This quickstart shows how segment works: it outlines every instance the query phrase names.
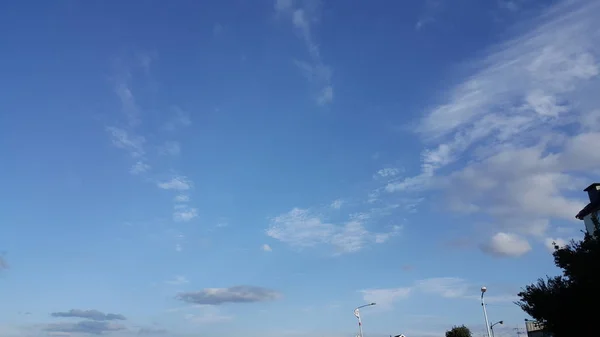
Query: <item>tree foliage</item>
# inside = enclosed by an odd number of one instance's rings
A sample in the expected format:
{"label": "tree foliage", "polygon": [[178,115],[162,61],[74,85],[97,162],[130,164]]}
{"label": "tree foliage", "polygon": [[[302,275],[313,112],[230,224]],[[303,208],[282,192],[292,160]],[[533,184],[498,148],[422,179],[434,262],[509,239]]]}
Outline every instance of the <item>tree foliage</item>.
{"label": "tree foliage", "polygon": [[448,337],[472,337],[472,334],[469,328],[464,325],[460,325],[462,326],[455,326],[451,329],[447,331],[446,330],[445,336]]}
{"label": "tree foliage", "polygon": [[594,235],[587,233],[582,241],[572,241],[564,247],[555,246],[555,250],[553,254],[555,265],[562,270],[562,275],[552,277],[546,276],[546,279],[539,279],[536,283],[526,286],[518,295],[520,299],[516,304],[534,319],[542,323],[554,337],[581,336],[588,336],[590,332],[597,331],[598,307],[600,300],[600,224],[596,215],[592,215],[592,220],[596,227]]}

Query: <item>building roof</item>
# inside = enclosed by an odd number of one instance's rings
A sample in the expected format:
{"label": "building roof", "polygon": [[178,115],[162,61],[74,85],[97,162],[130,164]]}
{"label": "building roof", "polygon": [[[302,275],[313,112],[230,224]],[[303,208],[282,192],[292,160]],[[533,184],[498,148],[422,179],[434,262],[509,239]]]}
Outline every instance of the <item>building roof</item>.
{"label": "building roof", "polygon": [[577,219],[582,220],[586,216],[596,210],[600,209],[600,200],[596,200],[595,202],[591,202],[586,205],[576,216]]}
{"label": "building roof", "polygon": [[576,215],[576,219],[583,220],[584,217],[593,212],[600,209],[600,199],[598,196],[600,192],[600,183],[593,183],[583,190],[588,193],[590,199],[590,203],[589,203]]}

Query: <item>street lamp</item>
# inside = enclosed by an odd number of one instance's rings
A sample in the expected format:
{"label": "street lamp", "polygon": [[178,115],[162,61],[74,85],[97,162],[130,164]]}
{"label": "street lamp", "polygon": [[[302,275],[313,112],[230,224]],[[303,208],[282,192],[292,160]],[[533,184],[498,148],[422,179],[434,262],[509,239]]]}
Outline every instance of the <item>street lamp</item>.
{"label": "street lamp", "polygon": [[490,326],[490,328],[492,336],[493,337],[494,335],[493,327],[498,324],[502,325],[503,323],[503,321],[499,321],[495,323]]}
{"label": "street lamp", "polygon": [[488,336],[488,337],[492,337],[491,331],[486,309],[484,299],[484,294],[487,290],[488,289],[484,286],[482,287],[481,288],[481,302],[483,310],[485,321],[486,328]]}
{"label": "street lamp", "polygon": [[354,309],[354,314],[357,319],[358,319],[359,331],[359,337],[363,337],[362,323],[361,320],[360,313],[359,309],[369,306],[373,306],[377,304],[375,302],[371,302],[373,303],[366,304],[358,307]]}

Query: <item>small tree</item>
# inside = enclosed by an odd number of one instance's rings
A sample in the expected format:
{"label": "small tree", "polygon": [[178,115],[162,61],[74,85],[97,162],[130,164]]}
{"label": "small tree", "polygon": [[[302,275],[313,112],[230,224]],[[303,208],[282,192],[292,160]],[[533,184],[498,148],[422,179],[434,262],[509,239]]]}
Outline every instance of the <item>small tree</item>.
{"label": "small tree", "polygon": [[591,218],[595,225],[594,236],[587,233],[582,241],[572,241],[566,246],[561,248],[555,245],[554,258],[554,264],[562,270],[562,275],[538,280],[537,283],[526,286],[518,295],[520,299],[516,304],[530,316],[544,325],[547,331],[555,337],[590,336],[590,332],[597,331],[597,307],[600,302],[600,222],[594,213]]}
{"label": "small tree", "polygon": [[462,326],[453,326],[451,330],[446,331],[445,336],[448,337],[472,337],[472,334],[469,328],[464,325],[460,325]]}

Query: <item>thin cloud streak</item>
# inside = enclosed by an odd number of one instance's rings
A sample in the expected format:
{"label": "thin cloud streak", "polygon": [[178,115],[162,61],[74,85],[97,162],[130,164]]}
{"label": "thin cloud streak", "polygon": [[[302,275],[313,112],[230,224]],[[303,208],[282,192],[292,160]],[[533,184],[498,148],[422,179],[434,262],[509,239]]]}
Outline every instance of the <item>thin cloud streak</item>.
{"label": "thin cloud streak", "polygon": [[278,16],[283,17],[290,21],[299,36],[305,44],[310,57],[310,61],[295,60],[294,62],[308,80],[316,87],[315,102],[320,106],[324,106],[333,102],[334,96],[334,91],[331,79],[332,73],[331,67],[325,64],[322,59],[319,46],[315,41],[314,34],[315,23],[320,12],[321,3],[317,0],[302,0],[297,2],[285,0],[276,0],[274,6],[275,11]]}

